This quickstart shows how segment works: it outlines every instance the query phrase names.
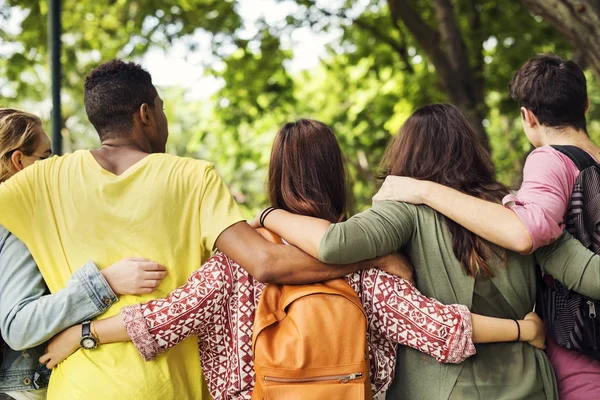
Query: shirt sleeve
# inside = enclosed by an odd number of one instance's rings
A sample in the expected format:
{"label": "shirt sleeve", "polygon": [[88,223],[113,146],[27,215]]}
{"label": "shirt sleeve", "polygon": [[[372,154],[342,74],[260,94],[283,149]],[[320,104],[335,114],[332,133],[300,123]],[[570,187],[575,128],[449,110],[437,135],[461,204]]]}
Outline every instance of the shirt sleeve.
{"label": "shirt sleeve", "polygon": [[65,288],[53,294],[49,294],[46,284],[30,252],[22,242],[3,228],[0,228],[0,281],[5,283],[0,291],[0,328],[3,337],[11,348],[18,350],[31,348],[48,340],[66,328],[101,314],[111,305],[116,302],[117,298],[95,264],[90,262],[81,268],[70,278]]}
{"label": "shirt sleeve", "polygon": [[538,249],[535,254],[536,261],[540,266],[544,272],[549,274],[569,289],[583,295],[596,300],[600,300],[600,257],[586,247],[580,242],[565,231],[560,238],[548,246]]}
{"label": "shirt sleeve", "polygon": [[203,245],[206,250],[212,251],[219,236],[225,229],[236,223],[244,220],[238,206],[220,175],[216,171],[214,166],[210,165],[205,171],[203,183],[200,215],[201,223],[201,236]]}
{"label": "shirt sleeve", "polygon": [[523,175],[523,182],[516,196],[511,194],[504,198],[503,204],[515,212],[527,228],[533,243],[532,251],[551,243],[559,237],[564,227],[564,220],[572,190],[578,173],[577,167],[570,159],[549,146],[544,146],[533,151],[528,157],[525,163]]}
{"label": "shirt sleeve", "polygon": [[391,201],[374,203],[372,208],[354,216],[347,221],[331,225],[321,240],[319,250],[319,257],[322,262],[333,264],[348,264],[370,259],[396,251],[407,243],[413,235],[415,227],[415,206],[404,203]]}
{"label": "shirt sleeve", "polygon": [[372,275],[376,283],[372,287],[377,296],[373,296],[373,322],[382,329],[382,336],[398,344],[408,346],[434,357],[438,362],[447,363],[461,363],[476,352],[472,339],[472,326],[471,313],[465,305],[445,305],[434,299],[424,296],[406,280],[391,275],[377,269],[370,269],[363,273]]}
{"label": "shirt sleeve", "polygon": [[36,200],[36,195],[38,190],[43,190],[38,178],[43,172],[39,162],[19,172],[5,182],[0,185],[0,224],[21,239],[27,241],[28,237],[31,232]]}
{"label": "shirt sleeve", "polygon": [[[121,311],[121,317],[129,336],[144,360],[148,361],[153,359],[163,352],[191,336],[198,336],[218,311],[225,309],[225,293],[227,285],[224,264],[228,261],[224,254],[217,252],[199,269],[190,276],[185,284],[172,292],[166,298],[153,300],[146,303],[125,307]],[[187,329],[175,329],[179,327],[184,327]]]}

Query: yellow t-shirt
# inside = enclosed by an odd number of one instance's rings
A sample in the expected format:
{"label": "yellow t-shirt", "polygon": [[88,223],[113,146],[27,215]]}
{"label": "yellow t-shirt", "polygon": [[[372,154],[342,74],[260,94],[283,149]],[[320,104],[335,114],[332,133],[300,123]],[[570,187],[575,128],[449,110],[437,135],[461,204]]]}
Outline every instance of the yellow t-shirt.
{"label": "yellow t-shirt", "polygon": [[[170,272],[153,294],[139,296],[122,296],[101,318],[118,314],[122,307],[162,297],[186,282],[187,277],[209,257],[220,233],[233,224],[243,219],[228,189],[212,165],[208,162],[162,154],[149,155],[118,176],[101,168],[89,151],[78,151],[72,154],[39,162],[19,173],[0,187],[0,223],[26,243],[38,264],[51,293],[63,289],[75,269],[92,259],[102,269],[123,258],[131,256],[145,257],[166,265]],[[157,399],[166,400],[201,399],[207,388],[202,382],[196,337],[192,337],[150,362],[144,362],[131,342],[99,345],[95,350],[79,350],[54,370],[51,377],[48,398],[61,400],[94,399]]]}

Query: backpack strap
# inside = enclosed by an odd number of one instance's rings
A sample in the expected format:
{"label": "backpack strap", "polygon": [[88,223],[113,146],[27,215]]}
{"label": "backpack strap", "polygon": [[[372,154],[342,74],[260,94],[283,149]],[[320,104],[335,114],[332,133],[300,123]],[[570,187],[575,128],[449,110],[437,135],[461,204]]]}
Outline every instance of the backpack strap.
{"label": "backpack strap", "polygon": [[582,171],[588,168],[597,164],[596,160],[592,157],[585,151],[577,146],[567,145],[551,145],[551,147],[565,155],[574,162],[580,171]]}

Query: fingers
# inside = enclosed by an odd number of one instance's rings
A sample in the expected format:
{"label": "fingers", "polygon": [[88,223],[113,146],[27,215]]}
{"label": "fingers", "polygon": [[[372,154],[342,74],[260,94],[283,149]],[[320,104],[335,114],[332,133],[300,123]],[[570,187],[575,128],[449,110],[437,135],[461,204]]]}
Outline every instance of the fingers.
{"label": "fingers", "polygon": [[39,362],[42,364],[45,364],[48,369],[53,369],[57,364],[58,363],[54,362],[52,356],[49,354],[51,353],[46,353],[39,358]]}
{"label": "fingers", "polygon": [[149,288],[154,289],[160,284],[161,280],[151,279],[147,280],[145,280],[141,283],[141,287],[144,288]]}
{"label": "fingers", "polygon": [[166,277],[167,275],[167,271],[148,271],[144,273],[144,279],[147,280],[156,280],[160,281]]}
{"label": "fingers", "polygon": [[51,355],[49,353],[45,353],[39,358],[39,362],[42,364],[47,364],[51,359]]}
{"label": "fingers", "polygon": [[140,263],[140,266],[143,270],[148,271],[166,271],[166,267],[162,265],[155,262],[149,261],[145,261]]}

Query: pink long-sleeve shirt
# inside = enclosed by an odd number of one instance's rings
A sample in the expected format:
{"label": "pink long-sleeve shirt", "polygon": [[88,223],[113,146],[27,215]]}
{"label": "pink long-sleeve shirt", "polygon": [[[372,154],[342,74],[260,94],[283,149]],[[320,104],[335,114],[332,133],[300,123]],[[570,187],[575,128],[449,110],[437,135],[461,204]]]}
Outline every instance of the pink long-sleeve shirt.
{"label": "pink long-sleeve shirt", "polygon": [[[533,151],[525,161],[523,183],[516,195],[509,195],[504,198],[503,204],[512,209],[526,226],[531,236],[534,250],[551,243],[560,236],[564,228],[564,220],[568,210],[573,187],[579,175],[579,170],[572,160],[550,146],[543,146]],[[600,362],[575,351],[558,346],[549,336],[547,342],[547,354],[555,369],[560,399],[575,400],[600,398]]]}
{"label": "pink long-sleeve shirt", "polygon": [[[190,336],[197,336],[202,369],[212,396],[216,399],[251,399],[255,378],[251,351],[252,331],[256,308],[264,287],[236,263],[218,251],[198,270],[190,276],[186,284],[172,292],[167,298],[154,300],[143,304],[126,307],[121,310],[122,319],[133,342],[144,359],[150,360]],[[475,353],[472,337],[471,313],[465,305],[445,305],[423,295],[405,280],[376,269],[369,269],[348,275],[344,278],[357,293],[368,317],[368,338],[372,387],[375,395],[384,392],[390,385],[395,373],[396,344],[410,346],[434,357],[440,362],[459,363]]]}

